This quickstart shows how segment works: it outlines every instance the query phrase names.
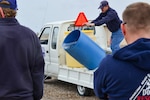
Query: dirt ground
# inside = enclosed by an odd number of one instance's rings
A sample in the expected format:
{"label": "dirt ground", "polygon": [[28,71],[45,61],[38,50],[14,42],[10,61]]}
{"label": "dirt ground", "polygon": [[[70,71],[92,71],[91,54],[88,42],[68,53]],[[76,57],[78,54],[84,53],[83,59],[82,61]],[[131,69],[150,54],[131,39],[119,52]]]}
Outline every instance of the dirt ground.
{"label": "dirt ground", "polygon": [[99,100],[95,95],[93,91],[91,95],[92,96],[80,96],[77,91],[76,86],[76,85],[65,82],[60,81],[56,79],[49,79],[45,81],[44,86],[44,95],[42,99],[43,100]]}

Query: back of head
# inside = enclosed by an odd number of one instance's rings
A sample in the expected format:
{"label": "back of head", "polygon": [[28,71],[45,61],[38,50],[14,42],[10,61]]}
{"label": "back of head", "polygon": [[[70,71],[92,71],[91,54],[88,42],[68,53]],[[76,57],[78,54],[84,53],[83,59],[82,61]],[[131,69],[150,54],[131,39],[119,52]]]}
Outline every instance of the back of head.
{"label": "back of head", "polygon": [[136,2],[138,3],[134,3],[126,7],[126,8],[123,13],[123,20],[132,31],[134,31],[138,30],[143,29],[147,31],[149,31],[150,29],[150,5],[148,3],[140,2]]}
{"label": "back of head", "polygon": [[0,0],[0,8],[2,8],[2,10],[0,16],[1,18],[2,14],[3,12],[5,17],[5,18],[10,17],[15,17],[16,15],[17,5],[16,0]]}

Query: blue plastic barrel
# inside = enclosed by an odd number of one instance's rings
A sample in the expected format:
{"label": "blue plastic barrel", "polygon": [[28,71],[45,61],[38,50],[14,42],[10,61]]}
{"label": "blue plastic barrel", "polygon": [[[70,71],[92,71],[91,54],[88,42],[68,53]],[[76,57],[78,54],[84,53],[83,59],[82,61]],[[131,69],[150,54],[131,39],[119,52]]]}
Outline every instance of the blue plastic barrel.
{"label": "blue plastic barrel", "polygon": [[79,30],[75,30],[73,31],[69,34],[68,34],[64,40],[62,45],[66,52],[67,52],[74,58],[79,62],[84,65],[84,66],[90,70],[92,70],[98,67],[100,63],[102,60],[106,55],[105,51],[92,40],[84,33]]}

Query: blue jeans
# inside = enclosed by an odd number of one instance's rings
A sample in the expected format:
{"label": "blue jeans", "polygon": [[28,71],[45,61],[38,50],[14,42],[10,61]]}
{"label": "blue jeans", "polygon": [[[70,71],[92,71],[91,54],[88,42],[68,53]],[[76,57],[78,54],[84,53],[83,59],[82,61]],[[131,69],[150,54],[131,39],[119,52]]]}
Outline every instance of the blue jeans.
{"label": "blue jeans", "polygon": [[111,40],[111,46],[112,54],[113,54],[118,50],[120,49],[120,45],[119,47],[121,41],[122,41],[124,37],[121,29],[119,28],[117,31],[113,32],[112,31]]}

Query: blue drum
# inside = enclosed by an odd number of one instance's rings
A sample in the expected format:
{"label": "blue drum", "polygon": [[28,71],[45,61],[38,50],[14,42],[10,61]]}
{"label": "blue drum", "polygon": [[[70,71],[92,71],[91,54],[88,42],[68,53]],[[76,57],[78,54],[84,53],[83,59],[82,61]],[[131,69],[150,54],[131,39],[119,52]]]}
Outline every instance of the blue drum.
{"label": "blue drum", "polygon": [[105,51],[99,46],[91,39],[86,34],[79,30],[75,30],[73,31],[67,35],[65,39],[64,40],[62,45],[66,52],[67,52],[74,58],[79,62],[84,65],[87,69],[92,70],[93,70],[98,67],[100,63],[102,60],[106,55]]}

